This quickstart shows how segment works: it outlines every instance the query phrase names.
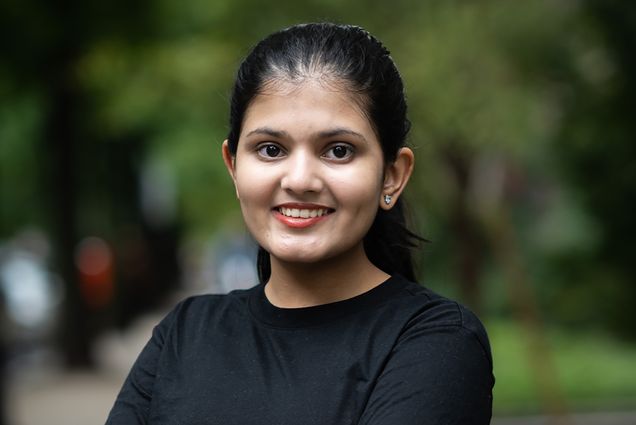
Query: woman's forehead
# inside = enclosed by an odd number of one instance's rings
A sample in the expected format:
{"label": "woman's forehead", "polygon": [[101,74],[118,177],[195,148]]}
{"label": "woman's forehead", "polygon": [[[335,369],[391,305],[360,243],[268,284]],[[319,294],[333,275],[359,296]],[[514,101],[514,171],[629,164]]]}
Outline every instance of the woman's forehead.
{"label": "woman's forehead", "polygon": [[354,131],[375,133],[366,113],[360,106],[359,95],[344,88],[329,84],[325,84],[321,81],[311,80],[300,84],[281,81],[269,85],[254,98],[247,109],[244,119],[241,133],[249,132],[258,127],[276,127],[276,125],[296,127],[301,126],[312,126],[342,128],[352,127]]}
{"label": "woman's forehead", "polygon": [[283,77],[273,77],[266,80],[258,91],[256,95],[272,95],[287,96],[292,95],[308,88],[313,89],[319,92],[337,97],[349,103],[365,115],[367,115],[369,97],[363,92],[356,89],[352,83],[345,79],[329,74],[323,73],[309,75],[302,77],[289,78]]}

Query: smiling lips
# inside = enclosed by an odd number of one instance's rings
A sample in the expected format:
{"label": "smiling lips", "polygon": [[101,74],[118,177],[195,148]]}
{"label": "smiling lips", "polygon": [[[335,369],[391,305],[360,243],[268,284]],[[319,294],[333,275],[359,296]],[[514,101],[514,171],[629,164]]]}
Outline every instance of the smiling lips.
{"label": "smiling lips", "polygon": [[286,225],[293,228],[303,228],[311,226],[321,221],[334,211],[333,209],[321,206],[305,205],[283,205],[273,209],[274,216],[281,222]]}

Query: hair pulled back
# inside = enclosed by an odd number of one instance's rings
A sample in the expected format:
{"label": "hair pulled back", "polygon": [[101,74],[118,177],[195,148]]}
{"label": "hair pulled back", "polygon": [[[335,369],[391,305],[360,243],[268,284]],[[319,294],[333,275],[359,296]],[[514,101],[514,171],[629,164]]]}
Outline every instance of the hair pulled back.
{"label": "hair pulled back", "polygon": [[[407,108],[402,80],[388,50],[375,38],[365,30],[356,26],[327,23],[312,23],[296,25],[271,34],[256,45],[240,65],[233,89],[230,108],[230,130],[228,136],[229,151],[236,155],[240,133],[246,111],[253,99],[270,85],[282,81],[300,84],[307,79],[318,78],[341,85],[360,103],[378,137],[386,164],[394,161],[400,148],[405,146],[410,124],[406,116]],[[365,252],[372,263],[388,274],[400,274],[411,280],[416,280],[411,251],[423,239],[407,229],[403,199],[399,198],[393,208],[387,211],[379,208],[375,219],[364,240]],[[257,261],[260,282],[267,282],[271,273],[270,254],[260,246]]]}

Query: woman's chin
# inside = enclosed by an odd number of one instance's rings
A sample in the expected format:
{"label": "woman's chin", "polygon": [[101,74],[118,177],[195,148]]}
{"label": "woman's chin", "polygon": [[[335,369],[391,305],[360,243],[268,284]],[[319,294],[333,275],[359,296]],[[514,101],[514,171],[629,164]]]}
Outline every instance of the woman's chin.
{"label": "woman's chin", "polygon": [[320,263],[324,262],[330,256],[321,255],[315,252],[306,252],[297,251],[293,252],[288,252],[270,253],[271,257],[277,261],[282,264],[291,265],[297,264],[300,265],[308,265]]}
{"label": "woman's chin", "polygon": [[316,246],[312,247],[300,244],[302,245],[287,246],[269,251],[273,261],[277,261],[282,265],[293,267],[295,265],[306,267],[311,266],[315,266],[328,267],[331,261],[335,261],[339,263],[346,261],[353,265],[357,255],[365,256],[364,251],[360,243],[360,249],[355,249],[355,247],[344,246]]}

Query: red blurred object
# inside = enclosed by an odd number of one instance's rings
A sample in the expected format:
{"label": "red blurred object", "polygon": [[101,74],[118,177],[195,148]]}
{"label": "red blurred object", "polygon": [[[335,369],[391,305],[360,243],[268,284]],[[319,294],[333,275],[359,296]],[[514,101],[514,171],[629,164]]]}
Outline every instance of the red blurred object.
{"label": "red blurred object", "polygon": [[80,291],[85,302],[88,307],[96,310],[106,308],[112,301],[114,296],[113,265],[113,258],[112,251],[108,244],[102,239],[97,237],[87,237],[78,244],[75,255],[75,261],[79,274]]}

